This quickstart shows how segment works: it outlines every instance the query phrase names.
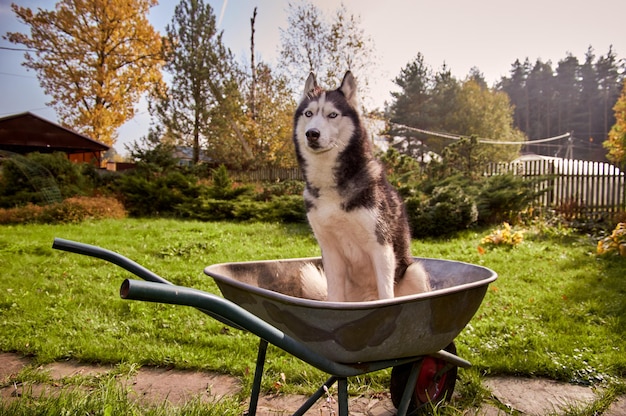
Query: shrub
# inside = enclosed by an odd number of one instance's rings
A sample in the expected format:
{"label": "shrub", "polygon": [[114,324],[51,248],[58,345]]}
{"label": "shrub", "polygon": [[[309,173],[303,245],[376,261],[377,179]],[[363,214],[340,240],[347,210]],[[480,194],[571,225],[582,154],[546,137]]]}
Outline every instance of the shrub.
{"label": "shrub", "polygon": [[419,186],[421,178],[420,174],[421,170],[420,163],[414,158],[406,154],[400,152],[391,146],[386,152],[379,155],[381,161],[386,169],[386,174],[389,181],[398,191],[404,198],[411,196],[414,190]]}
{"label": "shrub", "polygon": [[304,189],[304,181],[288,180],[272,183],[265,183],[261,192],[256,195],[255,199],[261,201],[270,201],[273,197],[292,196],[298,196],[302,201],[302,196]]}
{"label": "shrub", "polygon": [[476,222],[478,215],[476,207],[472,197],[464,192],[462,188],[456,185],[437,186],[433,191],[432,195],[428,198],[416,196],[407,198],[405,202],[413,237],[443,236],[450,235],[461,230],[466,229]]}
{"label": "shrub", "polygon": [[271,221],[294,222],[306,222],[306,211],[304,202],[301,195],[286,195],[284,196],[275,198],[269,202],[269,205],[266,210],[266,215],[271,214],[265,217]]}
{"label": "shrub", "polygon": [[532,184],[525,180],[512,174],[491,176],[484,181],[477,196],[477,203],[479,222],[482,224],[492,224],[504,222],[514,223],[522,211],[527,210],[532,202],[539,196],[540,192],[533,190]]}
{"label": "shrub", "polygon": [[275,197],[268,201],[256,201],[249,199],[238,200],[233,210],[233,219],[238,220],[252,220],[270,222],[302,222],[306,220],[305,206],[301,196],[283,196],[281,197]]}
{"label": "shrub", "polygon": [[27,156],[15,155],[2,161],[2,173],[0,177],[0,207],[8,208],[18,206],[23,206],[29,203],[39,204],[51,202],[46,196],[46,192],[56,191],[52,194],[58,195],[57,202],[72,196],[89,194],[93,191],[96,179],[95,174],[95,168],[86,164],[77,164],[70,161],[65,154],[59,152],[50,154],[31,153]]}
{"label": "shrub", "polygon": [[134,172],[121,176],[115,187],[130,215],[138,217],[162,215],[177,215],[177,205],[186,204],[200,196],[200,188],[195,177],[186,176],[177,171],[171,171],[165,174],[146,176],[141,172]]}
{"label": "shrub", "polygon": [[243,196],[235,200],[220,200],[209,198],[200,198],[177,206],[176,210],[180,216],[203,221],[218,221],[223,220],[281,222],[304,222],[306,218],[304,203],[301,196],[287,196],[272,198],[268,201],[259,201],[254,198]]}
{"label": "shrub", "polygon": [[27,203],[26,205],[8,209],[0,208],[0,225],[31,223],[37,223],[45,207],[29,203]]}
{"label": "shrub", "polygon": [[113,197],[105,197],[101,196],[95,197],[85,197],[82,196],[78,197],[69,198],[63,202],[66,204],[80,206],[85,214],[85,219],[102,219],[107,218],[118,219],[125,218],[127,214],[121,202]]}
{"label": "shrub", "polygon": [[626,223],[619,223],[613,231],[611,235],[600,240],[597,245],[597,254],[601,256],[616,255],[623,257],[626,257]]}
{"label": "shrub", "polygon": [[225,165],[220,165],[219,168],[212,170],[213,184],[208,188],[207,192],[209,197],[218,200],[233,200],[244,194],[251,193],[253,187],[243,186],[235,187],[228,173],[228,171]]}
{"label": "shrub", "polygon": [[230,220],[234,219],[234,214],[236,205],[235,201],[220,200],[209,198],[200,198],[190,201],[177,205],[175,209],[178,215],[185,218],[196,219],[202,221],[211,221]]}
{"label": "shrub", "polygon": [[45,206],[39,206],[32,204],[27,204],[26,206],[7,209],[0,209],[0,224],[41,223],[53,224],[56,223],[71,223],[80,222],[87,219],[122,218],[126,217],[126,212],[123,206],[118,200],[108,197],[74,197],[67,199],[60,203],[52,204]]}

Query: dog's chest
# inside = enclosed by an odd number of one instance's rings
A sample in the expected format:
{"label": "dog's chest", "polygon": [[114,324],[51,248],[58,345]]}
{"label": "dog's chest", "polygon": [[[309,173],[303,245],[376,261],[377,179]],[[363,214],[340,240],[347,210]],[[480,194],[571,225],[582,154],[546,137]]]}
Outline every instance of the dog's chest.
{"label": "dog's chest", "polygon": [[376,219],[378,215],[371,209],[363,208],[347,211],[343,207],[345,203],[344,199],[337,193],[333,191],[326,194],[323,193],[315,199],[315,204],[309,211],[307,215],[313,229],[317,238],[322,240],[343,242],[345,244],[363,245],[371,241],[374,237],[377,223]]}

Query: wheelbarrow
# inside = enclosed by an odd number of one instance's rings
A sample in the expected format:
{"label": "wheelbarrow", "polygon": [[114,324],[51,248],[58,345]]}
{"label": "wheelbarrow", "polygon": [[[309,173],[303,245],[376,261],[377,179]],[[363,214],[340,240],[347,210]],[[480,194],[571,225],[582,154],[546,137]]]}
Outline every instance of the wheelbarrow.
{"label": "wheelbarrow", "polygon": [[485,295],[489,284],[497,279],[497,273],[485,267],[454,261],[416,257],[430,275],[432,291],[393,299],[362,302],[328,302],[302,298],[298,280],[299,270],[306,262],[321,267],[321,258],[312,258],[226,263],[209,266],[203,271],[214,279],[224,297],[185,287],[177,286],[122,255],[99,247],[56,238],[53,248],[103,259],[124,268],[145,281],[127,279],[120,285],[121,298],[146,301],[191,306],[227,325],[253,333],[260,339],[248,415],[256,415],[267,348],[269,343],[328,374],[329,378],[293,415],[302,415],[324,396],[330,387],[337,382],[338,412],[340,416],[348,416],[347,378],[392,367],[389,393],[399,416],[435,408],[438,403],[450,399],[454,389],[458,367],[467,368],[472,364],[456,355],[454,340],[475,314]]}

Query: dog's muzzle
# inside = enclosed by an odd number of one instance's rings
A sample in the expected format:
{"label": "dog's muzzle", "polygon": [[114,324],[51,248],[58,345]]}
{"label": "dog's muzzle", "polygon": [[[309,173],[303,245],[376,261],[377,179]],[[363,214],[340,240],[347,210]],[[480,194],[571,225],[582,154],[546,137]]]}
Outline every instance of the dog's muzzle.
{"label": "dog's muzzle", "polygon": [[307,139],[308,146],[314,149],[316,149],[320,147],[320,145],[318,141],[320,137],[320,132],[317,128],[313,128],[308,130],[307,130],[305,134]]}

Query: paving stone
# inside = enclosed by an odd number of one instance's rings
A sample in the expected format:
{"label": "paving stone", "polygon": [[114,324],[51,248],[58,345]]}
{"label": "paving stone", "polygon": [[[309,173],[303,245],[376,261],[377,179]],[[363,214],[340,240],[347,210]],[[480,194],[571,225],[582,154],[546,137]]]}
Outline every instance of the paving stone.
{"label": "paving stone", "polygon": [[212,372],[182,371],[178,370],[155,368],[141,368],[133,378],[129,380],[134,396],[141,401],[153,404],[168,402],[174,405],[181,405],[192,398],[199,398],[202,402],[218,400],[224,396],[236,394],[242,389],[238,379],[234,377]]}
{"label": "paving stone", "polygon": [[0,382],[4,383],[10,379],[15,376],[26,366],[30,364],[30,360],[24,358],[19,355],[11,353],[0,353]]}
{"label": "paving stone", "polygon": [[611,405],[603,415],[604,416],[622,416],[626,415],[626,396],[621,396],[616,400]]}
{"label": "paving stone", "polygon": [[592,388],[544,379],[518,378],[513,377],[495,377],[484,380],[485,386],[492,392],[496,399],[506,406],[525,414],[539,416],[552,413],[563,413],[566,409],[583,407],[598,399]]}

